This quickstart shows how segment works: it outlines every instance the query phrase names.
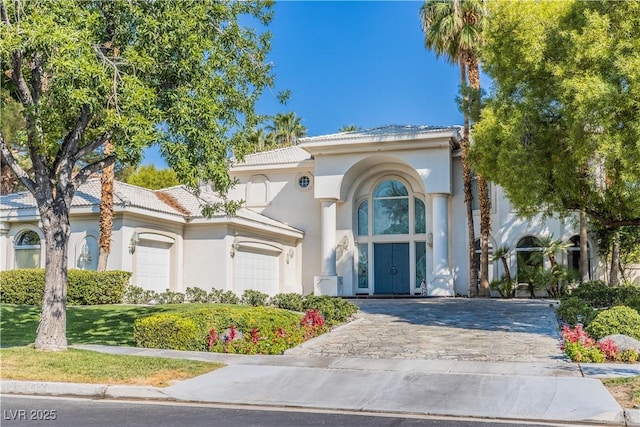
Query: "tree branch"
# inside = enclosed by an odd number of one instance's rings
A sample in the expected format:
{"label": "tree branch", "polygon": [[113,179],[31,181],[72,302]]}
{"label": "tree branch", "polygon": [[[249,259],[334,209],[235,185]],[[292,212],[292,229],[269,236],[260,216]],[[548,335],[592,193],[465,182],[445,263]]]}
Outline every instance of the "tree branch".
{"label": "tree branch", "polygon": [[18,89],[19,96],[22,103],[25,108],[34,106],[34,102],[28,86],[24,78],[22,71],[22,50],[17,50],[13,52],[12,65],[13,66],[12,73],[12,79],[16,85]]}
{"label": "tree branch", "polygon": [[106,133],[97,138],[91,142],[85,145],[76,151],[76,152],[73,156],[74,160],[80,159],[88,154],[92,152],[104,144],[107,140],[111,138],[111,133]]}
{"label": "tree branch", "polygon": [[57,153],[53,165],[53,171],[57,173],[60,166],[64,159],[71,159],[75,160],[78,158],[76,154],[78,150],[78,145],[89,121],[89,111],[88,106],[84,105],[81,110],[81,113],[74,129],[70,132],[67,135],[64,139],[62,146]]}
{"label": "tree branch", "polygon": [[31,193],[35,195],[36,191],[36,187],[35,183],[28,175],[24,170],[17,162],[11,151],[7,145],[1,133],[0,134],[0,154],[2,158],[11,168],[14,173],[20,181]]}
{"label": "tree branch", "polygon": [[92,174],[105,168],[115,163],[116,159],[116,155],[109,155],[101,160],[90,164],[86,166],[82,169],[74,176],[73,181],[73,185],[76,189],[80,187]]}
{"label": "tree branch", "polygon": [[33,102],[36,106],[37,105],[44,90],[42,83],[43,62],[42,53],[36,52],[31,62],[31,82]]}
{"label": "tree branch", "polygon": [[0,6],[0,16],[3,23],[8,26],[11,26],[11,22],[10,22],[7,9],[5,0],[2,0],[2,2]]}

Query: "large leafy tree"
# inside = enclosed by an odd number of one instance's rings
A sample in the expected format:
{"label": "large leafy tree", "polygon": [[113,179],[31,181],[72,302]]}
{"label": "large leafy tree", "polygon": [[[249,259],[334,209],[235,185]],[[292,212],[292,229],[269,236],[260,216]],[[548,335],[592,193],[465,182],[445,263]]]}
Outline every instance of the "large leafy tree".
{"label": "large leafy tree", "polygon": [[[131,0],[88,1],[3,0],[1,4],[0,57],[3,74],[3,88],[22,105],[26,131],[25,146],[32,164],[32,172],[20,166],[2,129],[0,133],[1,158],[36,199],[45,238],[46,268],[43,307],[35,345],[42,349],[66,349],[66,328],[67,247],[70,233],[69,208],[75,191],[91,175],[120,160],[124,163],[137,164],[143,149],[158,142],[165,159],[182,181],[196,188],[199,179],[209,180],[224,198],[232,181],[228,174],[228,155],[257,121],[253,106],[263,89],[273,84],[271,67],[265,62],[270,36],[242,25],[239,17],[248,15],[266,25],[271,19],[271,5],[265,2],[164,0],[160,1]],[[113,153],[104,152],[106,141],[113,141]],[[225,207],[232,211],[235,205],[228,200]]]}
{"label": "large leafy tree", "polygon": [[[480,88],[479,65],[479,51],[481,47],[485,19],[484,0],[428,0],[421,6],[420,15],[427,49],[433,50],[437,56],[444,56],[449,62],[460,65],[460,73],[463,111],[465,115],[462,146],[463,183],[467,214],[470,279],[470,295],[475,296],[478,279],[475,261],[475,236],[473,214],[472,172],[468,158],[470,143],[470,111],[478,109]],[[490,217],[490,207],[487,183],[482,175],[478,174],[477,178],[481,217],[480,296],[487,296],[489,291],[488,270],[489,258],[488,253],[489,237],[491,224]]]}
{"label": "large leafy tree", "polygon": [[153,165],[140,166],[135,172],[134,172],[129,175],[126,180],[127,183],[154,190],[166,188],[181,184],[180,183],[174,171],[170,169],[158,169]]}
{"label": "large leafy tree", "polygon": [[551,1],[521,2],[516,9],[512,4],[495,1],[490,3],[490,20],[487,25],[483,64],[494,83],[494,89],[475,128],[475,142],[472,153],[480,171],[503,187],[514,207],[524,216],[531,217],[539,213],[567,215],[576,211],[585,212],[596,226],[614,230],[622,226],[633,226],[638,233],[640,222],[640,123],[638,111],[640,100],[640,2],[559,2]]}

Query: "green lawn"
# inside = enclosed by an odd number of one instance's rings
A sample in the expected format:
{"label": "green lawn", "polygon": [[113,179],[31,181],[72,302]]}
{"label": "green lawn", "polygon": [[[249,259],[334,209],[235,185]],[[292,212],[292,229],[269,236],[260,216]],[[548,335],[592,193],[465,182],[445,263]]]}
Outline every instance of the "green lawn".
{"label": "green lawn", "polygon": [[0,349],[0,366],[3,380],[18,380],[67,382],[144,385],[162,387],[167,386],[176,381],[200,375],[219,368],[221,364],[198,361],[122,355],[113,355],[73,349],[60,352],[37,351],[31,347],[13,347]]}
{"label": "green lawn", "polygon": [[[133,324],[137,318],[160,312],[177,311],[193,308],[196,304],[177,304],[173,305],[149,306],[117,305],[83,306],[67,306],[67,338],[69,344],[97,344],[135,346],[135,342],[133,338]],[[0,304],[0,343],[2,347],[27,345],[35,342],[41,307],[24,305]]]}

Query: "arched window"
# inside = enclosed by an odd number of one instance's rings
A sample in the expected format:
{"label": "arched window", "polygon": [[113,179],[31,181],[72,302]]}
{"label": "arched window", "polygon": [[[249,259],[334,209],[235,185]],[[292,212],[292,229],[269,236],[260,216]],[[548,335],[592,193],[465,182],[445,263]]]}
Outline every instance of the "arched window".
{"label": "arched window", "polygon": [[527,236],[519,240],[516,249],[517,271],[518,282],[525,283],[534,280],[534,276],[542,269],[543,263],[543,258],[542,254],[541,243],[538,238],[531,236]]}
{"label": "arched window", "polygon": [[20,233],[15,241],[15,269],[40,268],[41,246],[40,238],[35,231],[30,230]]}
{"label": "arched window", "polygon": [[[575,235],[568,240],[571,246],[567,248],[567,268],[574,271],[579,272],[580,248],[580,235]],[[590,248],[588,242],[587,243],[588,271],[589,276],[591,279],[591,259]]]}
{"label": "arched window", "polygon": [[373,214],[374,218],[373,227],[373,233],[376,235],[391,234],[409,234],[409,200],[407,188],[400,182],[396,180],[389,180],[383,182],[376,187],[373,196]]}
{"label": "arched window", "polygon": [[417,198],[414,198],[415,228],[415,233],[426,233],[425,212],[425,205],[423,201]]}
{"label": "arched window", "polygon": [[368,208],[369,204],[367,199],[361,203],[358,207],[358,236],[364,236],[368,235]]}

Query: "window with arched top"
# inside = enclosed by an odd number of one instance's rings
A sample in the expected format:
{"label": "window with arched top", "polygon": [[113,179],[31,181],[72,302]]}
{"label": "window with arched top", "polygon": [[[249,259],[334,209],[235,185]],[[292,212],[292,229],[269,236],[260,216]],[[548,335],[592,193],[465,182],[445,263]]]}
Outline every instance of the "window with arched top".
{"label": "window with arched top", "polygon": [[19,234],[15,240],[14,248],[15,252],[15,269],[40,268],[41,266],[41,243],[39,235],[34,230],[28,230]]}
{"label": "window with arched top", "polygon": [[535,280],[535,275],[542,269],[543,265],[542,247],[540,240],[533,236],[527,236],[520,239],[517,244],[516,251],[517,272],[518,282],[523,283]]}
{"label": "window with arched top", "polygon": [[377,235],[392,234],[409,234],[409,196],[406,186],[399,181],[395,180],[387,180],[378,185],[374,191],[373,196],[373,234]]}

